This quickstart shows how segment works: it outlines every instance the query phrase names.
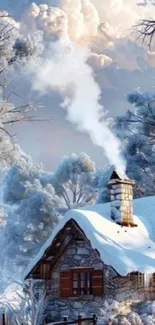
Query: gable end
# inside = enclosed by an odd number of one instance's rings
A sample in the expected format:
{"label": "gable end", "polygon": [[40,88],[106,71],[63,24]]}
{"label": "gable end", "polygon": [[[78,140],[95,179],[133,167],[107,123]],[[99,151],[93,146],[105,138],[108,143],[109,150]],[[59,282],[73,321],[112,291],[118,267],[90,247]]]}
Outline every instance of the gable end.
{"label": "gable end", "polygon": [[[50,274],[54,266],[59,259],[68,247],[72,240],[83,240],[89,242],[83,231],[76,222],[72,219],[70,219],[65,225],[58,233],[51,244],[45,251],[43,255],[33,268],[25,278],[26,279],[30,277],[37,279],[41,279],[43,275],[42,268],[43,270],[45,265],[45,269],[48,269],[49,273]],[[48,278],[48,275],[46,274],[46,278]],[[46,271],[44,272],[47,273]]]}

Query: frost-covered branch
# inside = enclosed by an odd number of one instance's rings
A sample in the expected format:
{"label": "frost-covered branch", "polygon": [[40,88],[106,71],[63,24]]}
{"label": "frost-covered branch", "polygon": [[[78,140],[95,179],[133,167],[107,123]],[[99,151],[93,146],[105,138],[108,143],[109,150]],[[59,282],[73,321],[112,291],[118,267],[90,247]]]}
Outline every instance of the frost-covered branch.
{"label": "frost-covered branch", "polygon": [[32,33],[27,35],[27,37],[23,37],[20,33],[19,24],[5,12],[0,12],[0,169],[9,167],[18,161],[21,151],[19,147],[16,143],[16,139],[7,128],[11,126],[16,123],[31,122],[50,121],[45,119],[39,119],[31,114],[31,111],[35,110],[40,106],[35,103],[31,102],[16,107],[13,102],[14,96],[22,98],[18,93],[19,92],[14,90],[15,86],[11,87],[9,86],[10,81],[7,74],[10,70],[10,69],[14,64],[14,69],[19,68],[22,64],[27,64],[32,57],[35,57],[41,54],[43,50],[42,38],[42,34],[39,32]]}
{"label": "frost-covered branch", "polygon": [[155,20],[151,19],[141,19],[134,27],[139,36],[137,37],[140,38],[142,41],[142,43],[146,43],[144,42],[146,41],[149,48],[150,50],[151,48],[151,47],[154,35],[155,35]]}
{"label": "frost-covered branch", "polygon": [[43,324],[44,320],[46,316],[47,298],[46,290],[45,285],[42,281],[32,280],[34,279],[29,279],[22,283],[12,280],[12,284],[7,287],[0,296],[0,307],[4,310],[6,314],[10,314],[11,318],[12,324],[17,323],[15,324],[24,325],[31,324],[36,325]]}

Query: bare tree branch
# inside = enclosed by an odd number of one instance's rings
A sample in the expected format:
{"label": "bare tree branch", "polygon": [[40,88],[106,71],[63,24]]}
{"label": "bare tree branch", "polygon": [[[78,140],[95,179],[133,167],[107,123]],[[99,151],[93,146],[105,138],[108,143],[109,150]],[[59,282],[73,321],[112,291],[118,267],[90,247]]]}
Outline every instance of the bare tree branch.
{"label": "bare tree branch", "polygon": [[147,19],[141,19],[137,24],[133,26],[133,30],[134,29],[137,34],[138,32],[139,37],[138,38],[142,40],[142,44],[144,44],[146,40],[147,45],[149,49],[150,50],[151,50],[151,46],[153,38],[155,34],[155,20]]}

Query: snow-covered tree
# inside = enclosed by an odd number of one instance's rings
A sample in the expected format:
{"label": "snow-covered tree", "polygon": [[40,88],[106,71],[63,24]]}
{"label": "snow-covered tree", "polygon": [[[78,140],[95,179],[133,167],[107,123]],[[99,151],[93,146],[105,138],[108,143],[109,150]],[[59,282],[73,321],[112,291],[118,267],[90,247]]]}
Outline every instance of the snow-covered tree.
{"label": "snow-covered tree", "polygon": [[[135,197],[138,197],[150,195],[154,195],[155,193],[155,121],[155,94],[147,93],[141,93],[140,91],[136,91],[129,94],[127,97],[128,102],[132,105],[130,110],[127,111],[123,116],[115,118],[113,126],[116,134],[120,139],[122,143],[122,152],[126,160],[126,172],[129,177],[134,179],[136,183]],[[112,167],[106,167],[96,172],[94,185],[98,193],[97,200],[98,203],[110,201],[110,194],[107,185],[111,172]]]}
{"label": "snow-covered tree", "polygon": [[15,106],[12,100],[12,96],[16,94],[14,90],[14,84],[12,87],[10,84],[10,78],[7,77],[7,74],[13,66],[19,67],[21,63],[24,63],[31,58],[41,53],[43,49],[42,41],[42,35],[38,32],[32,34],[24,37],[20,34],[19,25],[9,16],[7,12],[0,12],[0,168],[4,168],[11,165],[18,160],[21,153],[19,146],[16,144],[15,140],[10,133],[8,127],[15,123],[29,121],[34,119],[29,115],[29,111],[35,108],[33,103],[23,103],[22,106],[16,107]]}
{"label": "snow-covered tree", "polygon": [[41,166],[34,164],[34,163],[30,156],[28,156],[24,154],[22,154],[19,159],[13,167],[9,169],[9,170],[6,174],[3,180],[3,192],[2,190],[3,197],[3,201],[4,203],[13,205],[15,204],[19,204],[26,194],[26,183],[28,182],[32,183],[37,179],[39,178],[39,175],[41,171]]}
{"label": "snow-covered tree", "polygon": [[32,184],[27,184],[26,194],[24,198],[18,208],[17,212],[25,229],[24,234],[24,240],[30,245],[38,243],[42,244],[48,239],[52,232],[53,228],[58,222],[58,214],[57,209],[60,204],[60,200],[56,195],[54,189],[49,183],[44,189],[38,180]]}
{"label": "snow-covered tree", "polygon": [[21,62],[22,60],[22,63],[26,62],[30,59],[34,57],[37,57],[41,55],[44,49],[43,40],[43,33],[40,31],[36,31],[32,33],[27,35],[27,37],[25,37],[22,35],[19,36],[16,40],[13,46],[14,56],[12,57],[12,61]]}
{"label": "snow-covered tree", "polygon": [[8,13],[7,11],[2,11],[4,12],[0,12],[0,48],[1,52],[0,61],[0,73],[6,70],[14,63],[23,63],[23,59],[30,60],[28,59],[36,57],[42,54],[44,48],[43,41],[43,32],[39,31],[27,33],[26,36],[22,35],[20,31],[20,23],[16,22]]}
{"label": "snow-covered tree", "polygon": [[80,155],[73,154],[69,157],[64,157],[55,172],[53,176],[51,181],[56,193],[59,197],[63,198],[65,204],[69,209],[74,206],[80,206],[94,202],[96,196],[94,190],[92,186],[92,178],[95,171],[95,167],[94,163],[89,156],[82,152]]}
{"label": "snow-covered tree", "polygon": [[96,202],[99,203],[105,203],[110,201],[110,193],[109,189],[107,185],[111,175],[113,171],[113,167],[107,166],[105,166],[105,167],[96,171],[96,173],[94,173],[94,178],[93,185],[95,190],[97,194]]}
{"label": "snow-covered tree", "polygon": [[127,165],[127,175],[132,178],[136,180],[137,188],[135,194],[136,196],[151,195],[155,193],[155,129],[155,94],[146,93],[142,93],[138,91],[128,95],[128,102],[132,104],[132,108],[125,113],[125,115],[116,119],[115,123],[115,127],[117,135],[121,140],[124,148],[122,148]]}
{"label": "snow-covered tree", "polygon": [[[55,225],[57,224],[59,218],[59,214],[58,210],[61,206],[60,198],[55,193],[55,191],[51,184],[42,185],[39,179],[40,172],[41,170],[39,166],[35,165],[30,157],[24,155],[20,157],[18,164],[12,167],[4,179],[3,184],[3,196],[4,208],[6,212],[6,224],[1,235],[0,241],[4,248],[3,254],[8,257],[8,264],[15,259],[17,265],[27,264],[30,256],[36,254],[45,241],[49,238]],[[7,268],[5,264],[3,268]]]}
{"label": "snow-covered tree", "polygon": [[[3,248],[0,253],[2,260],[1,266],[3,270],[7,270],[11,272],[12,268],[14,269],[14,264],[18,269],[18,273],[22,272],[24,267],[29,263],[29,259],[36,255],[42,246],[52,233],[53,229],[59,220],[59,216],[55,207],[57,204],[56,200],[56,196],[52,192],[50,194],[44,190],[37,189],[32,191],[19,205],[15,206],[11,206],[6,216],[6,224],[1,233],[0,243]],[[7,268],[10,266],[10,269]]]}

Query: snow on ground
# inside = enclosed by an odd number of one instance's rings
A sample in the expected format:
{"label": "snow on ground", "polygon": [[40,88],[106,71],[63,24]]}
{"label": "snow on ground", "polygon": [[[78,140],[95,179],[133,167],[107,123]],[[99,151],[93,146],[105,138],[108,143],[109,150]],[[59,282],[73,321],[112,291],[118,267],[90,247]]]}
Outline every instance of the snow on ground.
{"label": "snow on ground", "polygon": [[134,200],[134,222],[138,226],[133,228],[127,227],[122,227],[113,221],[110,216],[110,203],[96,205],[92,205],[76,210],[69,210],[52,233],[52,234],[39,253],[31,262],[25,272],[24,277],[30,272],[37,262],[43,255],[46,249],[49,247],[57,233],[62,229],[68,220],[73,219],[76,221],[84,232],[86,236],[90,241],[93,248],[98,250],[104,263],[111,266],[121,275],[126,275],[131,272],[138,271],[142,273],[151,273],[155,272],[155,197],[148,197]]}
{"label": "snow on ground", "polygon": [[123,306],[119,303],[114,300],[108,300],[104,302],[103,308],[101,311],[101,316],[98,317],[98,325],[106,325],[108,324],[108,320],[112,320],[110,324],[115,325],[154,325],[155,323],[155,302],[148,301],[137,306],[133,307],[133,311],[132,308],[128,313],[124,313],[122,308]]}

